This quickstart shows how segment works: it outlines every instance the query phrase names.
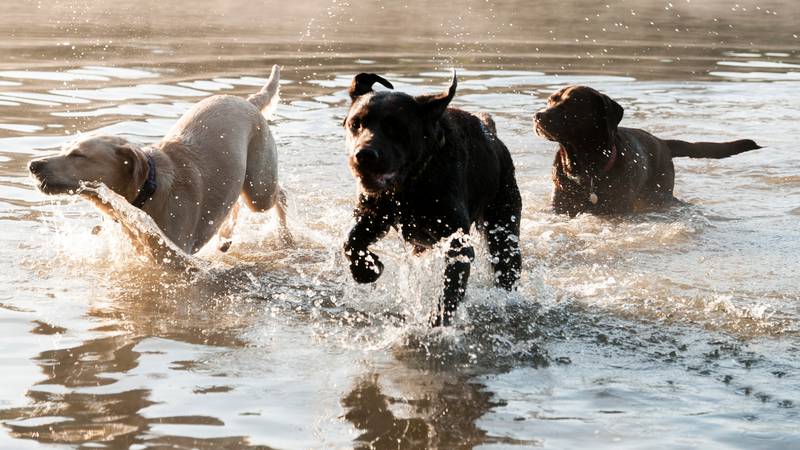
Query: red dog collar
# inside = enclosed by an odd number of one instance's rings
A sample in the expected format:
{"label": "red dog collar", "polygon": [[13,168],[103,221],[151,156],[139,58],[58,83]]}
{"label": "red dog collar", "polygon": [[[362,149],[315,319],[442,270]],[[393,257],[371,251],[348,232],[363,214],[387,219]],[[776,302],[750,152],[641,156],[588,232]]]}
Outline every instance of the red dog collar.
{"label": "red dog collar", "polygon": [[603,174],[607,174],[613,167],[617,159],[618,155],[616,144],[612,144],[611,153],[609,159],[603,168],[602,172]]}

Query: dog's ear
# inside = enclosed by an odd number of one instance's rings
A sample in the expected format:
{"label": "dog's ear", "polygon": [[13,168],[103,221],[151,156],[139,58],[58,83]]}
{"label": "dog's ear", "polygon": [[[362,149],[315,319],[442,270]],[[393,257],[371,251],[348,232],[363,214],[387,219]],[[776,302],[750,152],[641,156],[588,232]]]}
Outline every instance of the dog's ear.
{"label": "dog's ear", "polygon": [[359,97],[365,94],[373,91],[372,86],[376,82],[390,89],[394,89],[392,84],[382,77],[373,73],[360,73],[354,77],[349,88],[349,94],[351,101],[355,101]]}
{"label": "dog's ear", "polygon": [[612,139],[615,132],[616,132],[617,128],[623,117],[624,111],[623,107],[618,103],[605,94],[600,94],[603,103],[604,111],[604,119],[609,139]]}
{"label": "dog's ear", "polygon": [[438,120],[442,115],[444,113],[455,94],[457,86],[457,76],[454,68],[450,86],[447,92],[430,95],[424,95],[416,97],[416,101],[421,105],[427,117],[433,120]]}
{"label": "dog's ear", "polygon": [[[141,152],[128,143],[123,144],[115,144],[112,149],[122,162],[125,172],[131,176],[133,181],[139,184],[143,183],[147,178],[149,169],[146,158]],[[137,184],[136,189],[138,190],[139,186]]]}

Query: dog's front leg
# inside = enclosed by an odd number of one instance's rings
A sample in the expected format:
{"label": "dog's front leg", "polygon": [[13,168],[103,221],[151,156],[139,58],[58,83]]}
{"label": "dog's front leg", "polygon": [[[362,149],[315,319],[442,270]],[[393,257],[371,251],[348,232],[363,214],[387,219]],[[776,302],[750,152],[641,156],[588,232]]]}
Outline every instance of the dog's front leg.
{"label": "dog's front leg", "polygon": [[447,264],[445,271],[444,288],[435,313],[431,320],[431,326],[435,327],[443,325],[449,325],[459,304],[464,297],[470,272],[470,266],[475,256],[474,250],[466,234],[451,240],[446,256]]}
{"label": "dog's front leg", "polygon": [[196,260],[173,243],[159,227],[151,216],[129,204],[127,200],[110,190],[102,184],[87,184],[81,192],[82,197],[90,201],[100,210],[115,222],[119,223],[123,232],[139,254],[144,255],[163,267],[183,271],[189,271],[197,268]]}
{"label": "dog's front leg", "polygon": [[347,240],[344,245],[344,253],[349,261],[350,271],[355,281],[359,283],[373,283],[382,275],[383,265],[376,254],[369,251],[369,246],[384,236],[389,230],[392,223],[390,215],[381,213],[384,209],[381,204],[373,202],[370,198],[361,197],[359,206],[355,211],[356,223],[349,233]]}

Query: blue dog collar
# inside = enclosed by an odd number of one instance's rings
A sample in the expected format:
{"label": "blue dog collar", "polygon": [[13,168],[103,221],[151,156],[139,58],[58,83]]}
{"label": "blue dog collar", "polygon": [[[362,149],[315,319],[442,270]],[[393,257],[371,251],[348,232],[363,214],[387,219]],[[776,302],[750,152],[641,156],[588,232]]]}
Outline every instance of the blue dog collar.
{"label": "blue dog collar", "polygon": [[148,175],[146,180],[140,189],[136,198],[131,202],[133,206],[141,209],[148,200],[151,199],[157,188],[156,179],[156,169],[154,159],[149,155],[147,155],[148,171]]}

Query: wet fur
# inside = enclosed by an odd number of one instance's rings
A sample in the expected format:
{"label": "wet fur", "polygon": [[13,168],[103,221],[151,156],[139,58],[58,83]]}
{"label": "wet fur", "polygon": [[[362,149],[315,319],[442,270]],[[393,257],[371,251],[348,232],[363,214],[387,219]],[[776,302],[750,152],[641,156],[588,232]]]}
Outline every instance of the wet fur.
{"label": "wet fur", "polygon": [[102,183],[131,203],[148,177],[148,156],[155,162],[157,189],[140,209],[152,217],[164,234],[182,250],[190,254],[198,251],[219,231],[221,251],[227,250],[238,210],[239,197],[252,211],[265,212],[275,207],[281,221],[282,237],[289,239],[285,216],[285,195],[278,184],[276,146],[262,111],[274,105],[278,95],[279,69],[274,65],[272,75],[264,88],[247,99],[226,95],[217,95],[202,100],[183,115],[160,142],[150,147],[142,148],[117,136],[91,136],[79,140],[67,147],[60,155],[31,161],[29,168],[42,191],[49,194],[80,193],[113,219],[119,220],[119,216],[97,197],[79,189],[83,183]]}
{"label": "wet fur", "polygon": [[[347,129],[350,165],[355,177],[360,180],[361,190],[354,213],[356,221],[343,247],[354,279],[362,283],[372,283],[382,274],[383,266],[377,255],[369,251],[369,246],[381,238],[394,226],[419,253],[450,237],[443,291],[437,308],[431,319],[431,325],[448,324],[464,295],[474,254],[471,241],[452,236],[459,231],[467,234],[475,223],[487,239],[498,286],[511,290],[519,276],[521,261],[518,239],[520,230],[521,200],[509,151],[496,135],[494,124],[488,115],[478,116],[447,106],[455,92],[455,75],[449,92],[443,94],[414,97],[395,92],[372,92],[372,83],[391,84],[373,74],[360,74],[353,81],[350,92],[353,102],[344,123]],[[358,158],[359,152],[367,150],[379,154],[367,164]],[[376,180],[388,173],[398,174],[385,186]]]}
{"label": "wet fur", "polygon": [[[615,101],[593,89],[582,86],[569,86],[553,94],[548,101],[548,107],[537,112],[534,119],[534,127],[541,136],[560,144],[553,163],[552,178],[554,186],[552,202],[555,213],[573,215],[580,213],[619,214],[648,210],[679,203],[673,196],[674,180],[673,157],[724,158],[746,151],[762,148],[749,139],[720,143],[699,142],[693,143],[677,140],[662,140],[643,130],[618,127],[623,115],[623,108]],[[597,204],[590,202],[592,190],[596,196]],[[616,159],[610,163],[613,158],[613,147],[616,147]],[[603,170],[611,163],[609,171]]]}

